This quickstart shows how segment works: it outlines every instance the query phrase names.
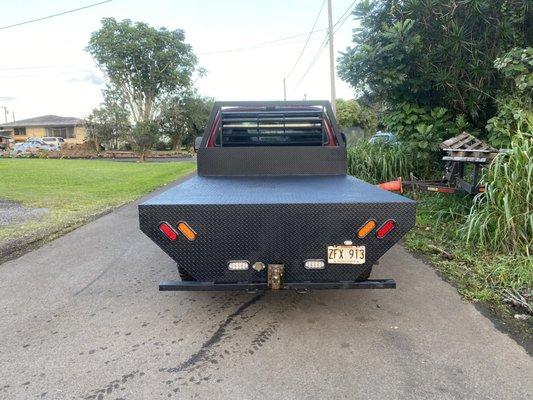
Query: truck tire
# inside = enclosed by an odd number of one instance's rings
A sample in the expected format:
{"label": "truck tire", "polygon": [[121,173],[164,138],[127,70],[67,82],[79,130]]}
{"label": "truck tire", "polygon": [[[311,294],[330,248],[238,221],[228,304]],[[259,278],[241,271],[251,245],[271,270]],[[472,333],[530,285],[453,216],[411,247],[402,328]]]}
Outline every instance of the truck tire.
{"label": "truck tire", "polygon": [[182,281],[195,281],[195,279],[184,269],[178,265],[177,267],[179,275]]}

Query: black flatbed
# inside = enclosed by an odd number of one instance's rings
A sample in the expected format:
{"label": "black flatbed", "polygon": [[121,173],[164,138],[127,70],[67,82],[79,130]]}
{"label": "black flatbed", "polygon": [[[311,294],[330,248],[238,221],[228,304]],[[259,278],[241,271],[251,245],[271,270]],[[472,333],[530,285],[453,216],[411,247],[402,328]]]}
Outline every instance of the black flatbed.
{"label": "black flatbed", "polygon": [[353,177],[352,176],[312,176],[240,177],[204,177],[196,176],[146,201],[142,205],[222,205],[255,204],[326,204],[349,203],[413,203],[412,200],[381,189]]}
{"label": "black flatbed", "polygon": [[339,129],[329,103],[322,101],[290,102],[215,102],[202,139],[194,141],[197,148],[197,175],[139,205],[140,229],[176,262],[181,279],[162,282],[159,290],[239,290],[290,289],[299,291],[313,289],[390,289],[396,286],[392,279],[369,279],[372,267],[415,223],[415,202],[347,175],[346,138]]}

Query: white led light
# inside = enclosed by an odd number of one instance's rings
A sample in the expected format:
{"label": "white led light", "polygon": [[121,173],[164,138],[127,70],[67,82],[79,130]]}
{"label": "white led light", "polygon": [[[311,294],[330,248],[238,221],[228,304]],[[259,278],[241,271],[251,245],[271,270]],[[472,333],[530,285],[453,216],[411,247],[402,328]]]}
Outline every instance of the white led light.
{"label": "white led light", "polygon": [[248,270],[249,266],[249,262],[245,260],[237,260],[233,261],[229,261],[228,264],[228,269],[233,271],[237,271]]}
{"label": "white led light", "polygon": [[325,267],[325,261],[323,260],[307,260],[306,262],[305,260],[304,267],[307,269],[324,269]]}

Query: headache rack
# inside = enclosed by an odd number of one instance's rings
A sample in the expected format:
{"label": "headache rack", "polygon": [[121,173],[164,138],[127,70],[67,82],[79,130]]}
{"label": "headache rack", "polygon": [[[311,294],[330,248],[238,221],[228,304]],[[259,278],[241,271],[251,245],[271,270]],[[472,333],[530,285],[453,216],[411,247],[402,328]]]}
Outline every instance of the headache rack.
{"label": "headache rack", "polygon": [[345,140],[336,123],[330,103],[323,101],[291,101],[281,102],[277,101],[261,102],[251,101],[249,102],[215,102],[201,142],[198,147],[198,175],[203,176],[281,176],[304,175],[346,175],[346,157]]}
{"label": "headache rack", "polygon": [[221,108],[221,116],[218,136],[215,142],[215,146],[320,146],[328,144],[328,138],[325,125],[325,114],[322,107],[309,107],[305,110],[299,109],[292,110],[273,107],[265,107],[261,109]]}

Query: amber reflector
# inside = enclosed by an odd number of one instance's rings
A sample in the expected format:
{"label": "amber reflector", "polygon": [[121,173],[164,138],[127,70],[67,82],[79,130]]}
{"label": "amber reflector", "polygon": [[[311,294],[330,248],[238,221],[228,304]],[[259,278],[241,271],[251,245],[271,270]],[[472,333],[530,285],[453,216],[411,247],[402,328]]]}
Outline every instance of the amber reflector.
{"label": "amber reflector", "polygon": [[363,238],[367,236],[376,226],[376,221],[373,220],[369,220],[360,228],[357,234],[359,238]]}
{"label": "amber reflector", "polygon": [[168,239],[173,241],[177,239],[177,233],[170,225],[165,222],[162,222],[159,227],[161,231]]}
{"label": "amber reflector", "polygon": [[189,241],[193,241],[196,239],[197,235],[195,231],[185,222],[179,222],[178,225],[178,229]]}
{"label": "amber reflector", "polygon": [[395,225],[395,224],[394,220],[388,220],[380,227],[376,233],[376,237],[380,239],[384,238],[384,237],[394,229]]}

